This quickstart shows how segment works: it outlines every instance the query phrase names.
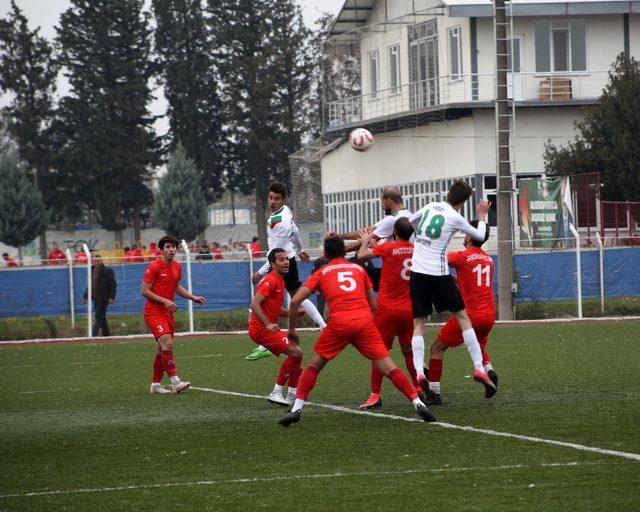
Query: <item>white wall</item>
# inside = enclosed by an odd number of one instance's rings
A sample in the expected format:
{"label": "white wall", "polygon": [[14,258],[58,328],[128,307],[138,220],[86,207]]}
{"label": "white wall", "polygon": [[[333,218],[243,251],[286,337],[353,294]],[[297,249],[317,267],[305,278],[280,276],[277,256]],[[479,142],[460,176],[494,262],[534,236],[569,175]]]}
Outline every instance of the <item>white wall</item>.
{"label": "white wall", "polygon": [[632,56],[636,58],[640,58],[640,14],[631,14],[629,17],[630,46],[630,51]]}
{"label": "white wall", "polygon": [[[453,178],[481,173],[494,173],[496,167],[494,118],[493,109],[475,109],[472,117],[426,125],[415,128],[379,134],[373,147],[367,153],[358,153],[345,143],[322,159],[322,192],[329,193],[444,178]],[[564,145],[575,136],[573,122],[581,116],[581,107],[537,107],[518,110],[516,116],[516,172],[544,172],[544,144],[550,139],[555,145]]]}

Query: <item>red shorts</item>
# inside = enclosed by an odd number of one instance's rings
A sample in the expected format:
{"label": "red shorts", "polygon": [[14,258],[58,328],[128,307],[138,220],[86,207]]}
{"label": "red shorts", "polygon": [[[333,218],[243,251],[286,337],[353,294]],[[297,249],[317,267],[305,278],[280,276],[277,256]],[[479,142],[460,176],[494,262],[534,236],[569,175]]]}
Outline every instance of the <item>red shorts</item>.
{"label": "red shorts", "polygon": [[[456,347],[463,343],[463,339],[461,330],[455,317],[453,315],[439,331],[437,337],[440,342],[451,348]],[[480,317],[470,317],[472,324],[480,345],[484,347],[487,343],[490,332],[494,324],[495,316],[482,316]]]}
{"label": "red shorts", "polygon": [[150,312],[144,314],[144,318],[156,341],[161,336],[168,334],[173,336],[175,332],[175,323],[173,314],[168,312],[165,313],[157,311],[159,312]]}
{"label": "red shorts", "polygon": [[279,330],[274,333],[271,332],[264,327],[255,327],[251,325],[249,327],[249,336],[256,344],[264,346],[275,355],[278,356],[289,348],[290,344],[285,332]]}
{"label": "red shorts", "polygon": [[372,360],[381,359],[389,356],[388,351],[384,344],[378,331],[370,318],[362,319],[352,319],[347,322],[333,322],[330,320],[328,325],[322,332],[314,347],[314,351],[323,358],[330,360],[336,357],[348,344],[352,344],[365,358]]}
{"label": "red shorts", "polygon": [[411,342],[413,335],[413,315],[410,302],[407,308],[402,310],[392,309],[388,309],[383,306],[379,306],[373,321],[383,340],[385,345],[388,349],[392,348],[394,339],[397,335],[401,346],[411,346]]}

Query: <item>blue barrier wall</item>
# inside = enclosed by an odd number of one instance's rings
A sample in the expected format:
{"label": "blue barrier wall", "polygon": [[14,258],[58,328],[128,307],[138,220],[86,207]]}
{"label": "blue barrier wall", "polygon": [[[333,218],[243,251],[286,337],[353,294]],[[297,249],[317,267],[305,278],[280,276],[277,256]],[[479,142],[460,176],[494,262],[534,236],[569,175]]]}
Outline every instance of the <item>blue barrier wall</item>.
{"label": "blue barrier wall", "polygon": [[[0,272],[0,317],[68,316],[70,311],[68,269],[64,267],[31,270],[23,269]],[[576,296],[576,272],[575,253],[570,252],[520,254],[515,256],[515,265],[519,287],[518,301],[574,300]],[[238,309],[248,307],[250,300],[249,275],[248,262],[192,263],[193,293],[207,297],[208,302],[203,311],[217,311]],[[631,248],[605,249],[604,268],[606,297],[640,296],[640,250]],[[109,309],[110,313],[137,313],[142,311],[145,299],[140,295],[140,285],[146,264],[113,265],[118,288],[116,302]],[[584,298],[599,298],[599,264],[597,251],[582,251],[582,286]],[[76,315],[82,315],[87,311],[82,299],[86,284],[86,268],[74,268],[74,286]],[[300,276],[303,281],[310,275],[312,265],[298,262]],[[176,302],[181,310],[187,309],[186,301],[178,296]],[[186,288],[186,270],[183,264],[183,284]],[[253,264],[256,271],[261,265],[259,261]],[[497,290],[497,271],[494,277],[494,285]]]}

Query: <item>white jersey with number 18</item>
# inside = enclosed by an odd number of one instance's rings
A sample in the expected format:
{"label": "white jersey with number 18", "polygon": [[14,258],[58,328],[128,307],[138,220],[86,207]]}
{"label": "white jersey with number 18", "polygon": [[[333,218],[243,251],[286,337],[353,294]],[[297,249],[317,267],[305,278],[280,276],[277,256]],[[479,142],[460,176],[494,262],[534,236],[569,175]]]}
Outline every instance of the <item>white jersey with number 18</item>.
{"label": "white jersey with number 18", "polygon": [[483,241],[486,233],[486,222],[480,221],[477,229],[470,225],[466,219],[447,202],[435,202],[427,205],[412,215],[410,221],[415,231],[416,236],[412,261],[412,272],[437,276],[450,274],[447,259],[447,248],[451,238],[456,232],[461,231],[476,240]]}

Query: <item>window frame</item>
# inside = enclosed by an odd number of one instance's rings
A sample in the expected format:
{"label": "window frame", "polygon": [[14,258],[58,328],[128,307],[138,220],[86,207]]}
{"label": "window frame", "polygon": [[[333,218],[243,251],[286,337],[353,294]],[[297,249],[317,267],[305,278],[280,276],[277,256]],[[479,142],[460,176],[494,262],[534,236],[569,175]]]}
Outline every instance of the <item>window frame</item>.
{"label": "window frame", "polygon": [[[380,62],[379,53],[378,49],[367,52],[367,56],[369,80],[369,100],[372,101],[378,100],[380,97]],[[372,62],[375,62],[375,90],[373,90],[372,69]]]}
{"label": "window frame", "polygon": [[[463,80],[462,40],[462,26],[459,25],[447,28],[447,45],[448,61],[449,81],[459,81]],[[457,50],[458,68],[457,73],[453,73],[453,58],[452,43],[454,39],[457,39]]]}
{"label": "window frame", "polygon": [[[401,94],[402,90],[401,73],[401,53],[400,44],[398,43],[387,46],[387,59],[389,94],[391,96]],[[396,60],[396,69],[395,78],[397,82],[394,86],[392,82],[393,75],[391,65],[392,60]],[[393,53],[395,49],[395,56]]]}

